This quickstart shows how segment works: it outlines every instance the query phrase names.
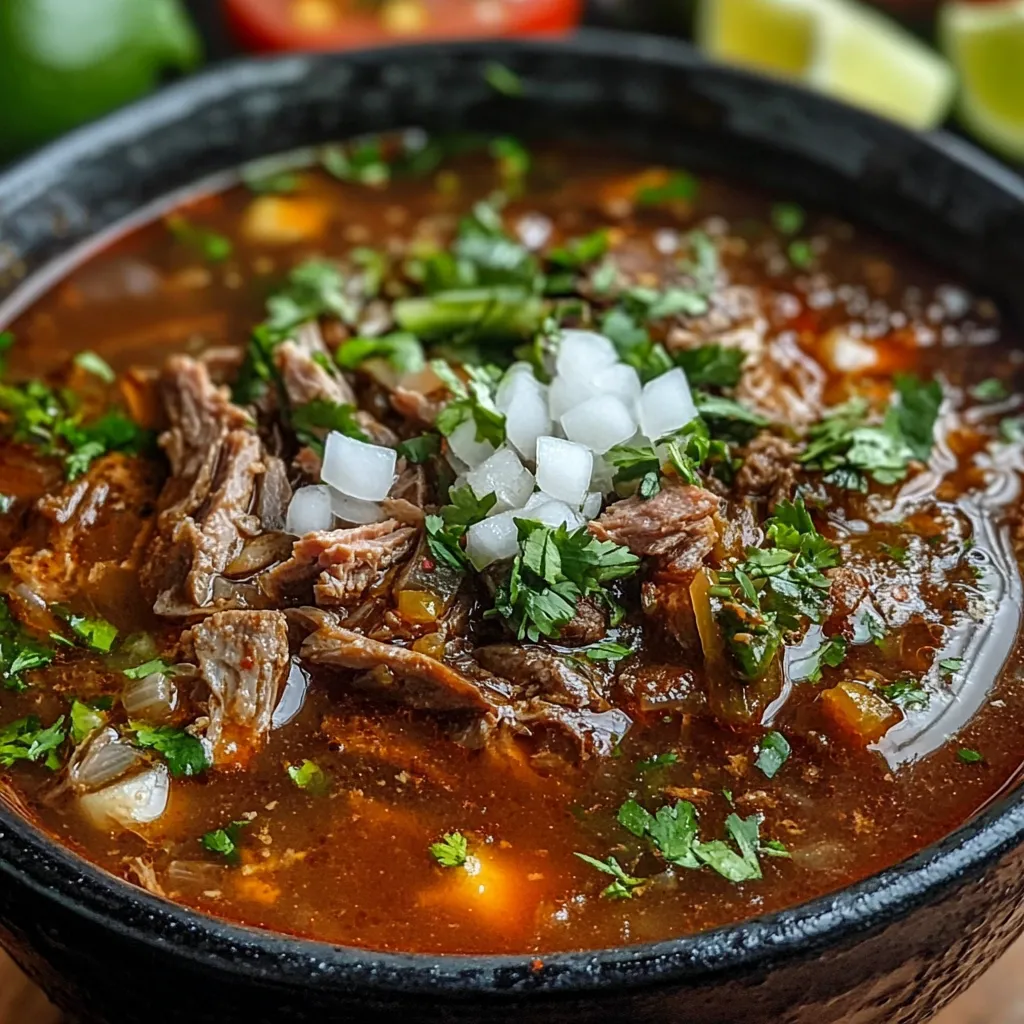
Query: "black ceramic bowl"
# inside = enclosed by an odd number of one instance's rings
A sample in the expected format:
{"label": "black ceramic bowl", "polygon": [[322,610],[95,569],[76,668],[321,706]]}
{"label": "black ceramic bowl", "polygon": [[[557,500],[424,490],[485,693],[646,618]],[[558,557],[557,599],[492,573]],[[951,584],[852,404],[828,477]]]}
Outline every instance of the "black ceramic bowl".
{"label": "black ceramic bowl", "polygon": [[[221,923],[172,906],[105,874],[57,847],[18,817],[0,808],[0,940],[61,1007],[86,1021],[197,1024],[364,1021],[664,1021],[715,1024],[774,1022],[907,1024],[926,1020],[1000,954],[1024,926],[1024,804],[1014,792],[944,841],[889,871],[828,897],[741,925],[655,945],[544,957],[540,968],[528,957],[433,957],[381,954],[304,942]],[[60,142],[0,177],[0,325],[27,290],[18,282],[73,251],[101,231],[177,188],[255,157],[362,132],[412,125],[588,139],[681,165],[723,172],[875,225],[1002,299],[1012,316],[1024,317],[1024,182],[953,138],[919,136],[801,90],[710,65],[682,46],[645,38],[593,34],[568,43],[504,42],[239,63],[192,79]],[[485,83],[484,68],[497,59],[519,73],[526,89],[520,99],[501,96]]]}

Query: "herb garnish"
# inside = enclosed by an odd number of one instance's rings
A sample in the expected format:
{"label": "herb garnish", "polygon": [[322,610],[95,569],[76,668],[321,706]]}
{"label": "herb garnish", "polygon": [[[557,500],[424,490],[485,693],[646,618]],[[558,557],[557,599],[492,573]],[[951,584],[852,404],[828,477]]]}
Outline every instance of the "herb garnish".
{"label": "herb garnish", "polygon": [[939,661],[939,668],[942,673],[946,675],[952,675],[959,671],[963,668],[964,662],[963,658],[947,658]]}
{"label": "herb garnish", "polygon": [[690,349],[685,349],[674,352],[672,357],[676,364],[683,369],[691,387],[708,388],[729,388],[738,385],[746,355],[740,348],[727,348],[719,344],[709,344]]}
{"label": "herb garnish", "polygon": [[788,758],[791,752],[790,744],[782,734],[776,731],[771,731],[764,736],[761,742],[755,765],[769,779],[773,778]]}
{"label": "herb garnish", "polygon": [[968,390],[972,398],[984,402],[993,402],[1001,400],[1008,396],[1008,392],[1003,382],[996,378],[987,378]]}
{"label": "herb garnish", "polygon": [[552,264],[565,270],[579,270],[586,266],[599,260],[608,251],[608,234],[606,230],[600,229],[588,235],[568,240],[563,246],[554,248],[546,253],[546,259]]}
{"label": "herb garnish", "polygon": [[43,762],[49,769],[57,771],[62,763],[57,752],[66,739],[65,719],[62,715],[49,727],[43,728],[40,719],[34,715],[29,715],[0,728],[0,766],[8,768],[18,761]]}
{"label": "herb garnish", "polygon": [[336,362],[344,368],[355,369],[369,358],[384,358],[398,373],[416,373],[425,366],[423,347],[417,338],[409,332],[400,331],[377,337],[355,337],[343,343],[336,352]]}
{"label": "herb garnish", "polygon": [[86,350],[77,353],[73,359],[74,364],[89,373],[95,376],[105,383],[110,384],[116,380],[116,374],[107,362],[95,352]]}
{"label": "herb garnish", "polygon": [[695,176],[685,171],[674,171],[663,184],[644,186],[639,189],[635,197],[636,204],[643,207],[656,206],[677,201],[691,201],[695,199],[699,190],[699,182]]}
{"label": "herb garnish", "polygon": [[202,774],[209,766],[205,750],[199,739],[180,729],[169,726],[151,727],[138,722],[129,723],[134,733],[132,741],[136,746],[146,749],[152,749],[163,756],[171,773],[175,778],[190,777]]}
{"label": "herb garnish", "polygon": [[200,840],[201,845],[208,851],[221,855],[229,864],[236,865],[241,861],[239,847],[241,840],[242,830],[249,826],[250,822],[246,820],[238,820],[232,822],[224,827],[204,834]]}
{"label": "herb garnish", "polygon": [[223,262],[233,254],[233,246],[230,239],[210,229],[192,223],[182,216],[176,214],[166,218],[165,222],[169,230],[176,240],[194,249],[207,261],[213,263]]}
{"label": "herb garnish", "polygon": [[590,661],[599,661],[616,662],[629,656],[633,653],[633,649],[609,640],[603,640],[583,649],[583,653]]}
{"label": "herb garnish", "polygon": [[101,727],[107,722],[107,717],[102,710],[91,703],[75,699],[72,703],[70,711],[70,737],[73,744],[77,745],[96,729]]}
{"label": "herb garnish", "polygon": [[957,757],[960,762],[966,764],[973,764],[982,762],[984,758],[982,754],[976,750],[968,748],[960,748],[957,752]]}
{"label": "herb garnish", "polygon": [[497,92],[505,96],[515,98],[521,97],[524,93],[523,81],[517,73],[500,62],[490,60],[484,68],[484,77],[487,83]]}
{"label": "herb garnish", "polygon": [[536,642],[543,636],[555,639],[575,615],[578,601],[584,596],[595,595],[610,601],[601,586],[613,580],[633,575],[639,568],[640,560],[626,548],[594,537],[585,526],[569,531],[566,526],[551,527],[526,519],[515,519],[519,532],[520,550],[507,577],[496,591],[494,614],[500,614],[521,640],[527,637]]}
{"label": "herb garnish", "polygon": [[0,594],[0,684],[5,689],[21,692],[28,686],[23,677],[25,672],[47,666],[54,658],[54,651],[33,637],[12,615],[6,596]]}
{"label": "herb garnish", "polygon": [[771,217],[772,223],[776,230],[785,235],[796,235],[802,230],[806,221],[806,214],[803,208],[797,204],[788,202],[780,202],[773,205],[771,209]]}
{"label": "herb garnish", "polygon": [[112,648],[118,634],[117,628],[107,620],[97,617],[89,617],[66,612],[59,609],[54,609],[67,623],[72,632],[89,649],[103,653],[109,653]]}
{"label": "herb garnish", "polygon": [[403,440],[395,447],[398,455],[405,458],[410,462],[417,465],[424,464],[433,456],[437,455],[440,450],[440,436],[434,432]]}
{"label": "herb garnish", "polygon": [[355,407],[347,403],[339,403],[323,399],[315,399],[302,405],[292,407],[290,414],[291,425],[300,444],[308,446],[322,456],[324,451],[323,435],[330,431],[337,431],[351,438],[368,443],[370,439],[357,422]]}
{"label": "herb garnish", "polygon": [[643,774],[678,763],[679,759],[678,754],[673,751],[669,751],[654,755],[638,762],[636,766],[637,772]]}
{"label": "herb garnish", "polygon": [[174,674],[175,670],[174,665],[167,663],[163,658],[155,658],[133,667],[123,669],[122,674],[129,679],[136,680],[144,678],[155,673]]}
{"label": "herb garnish", "polygon": [[930,699],[930,694],[918,680],[908,677],[879,687],[879,692],[892,703],[907,710],[922,709],[928,706]]}
{"label": "herb garnish", "polygon": [[631,876],[624,871],[614,856],[609,856],[604,862],[591,856],[578,852],[574,855],[586,863],[604,874],[611,876],[615,880],[600,893],[602,897],[613,900],[628,899],[646,883],[647,879]]}
{"label": "herb garnish", "polygon": [[847,641],[840,635],[824,638],[820,645],[806,658],[799,662],[801,675],[797,678],[794,674],[794,681],[817,683],[821,680],[824,666],[837,667],[844,661],[847,651]]}
{"label": "herb garnish", "polygon": [[488,367],[472,366],[464,367],[470,379],[464,383],[444,360],[433,360],[430,367],[443,382],[453,397],[440,412],[435,425],[442,435],[449,436],[463,421],[472,420],[476,429],[475,437],[478,442],[488,441],[497,448],[505,440],[505,416],[494,405],[492,390],[500,376],[500,372]]}
{"label": "herb garnish", "polygon": [[469,527],[484,519],[496,502],[495,494],[490,494],[478,499],[470,487],[466,485],[460,488],[451,490],[449,496],[450,503],[440,508],[438,514],[426,516],[425,523],[427,544],[434,558],[455,570],[463,570],[472,567],[462,545],[462,539]]}
{"label": "herb garnish", "polygon": [[298,765],[288,765],[287,770],[288,776],[297,787],[306,791],[315,796],[324,796],[330,791],[331,785],[330,779],[324,770],[313,761],[307,759]]}
{"label": "herb garnish", "polygon": [[431,844],[430,852],[440,866],[447,868],[461,867],[465,865],[468,857],[468,840],[459,832],[452,832],[444,835],[441,841]]}

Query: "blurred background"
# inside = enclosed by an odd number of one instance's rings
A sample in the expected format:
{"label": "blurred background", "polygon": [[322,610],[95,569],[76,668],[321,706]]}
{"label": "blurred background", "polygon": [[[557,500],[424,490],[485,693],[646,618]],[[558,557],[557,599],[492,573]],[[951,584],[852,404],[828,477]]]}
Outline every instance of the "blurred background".
{"label": "blurred background", "polygon": [[[0,167],[65,132],[207,64],[246,53],[366,47],[378,44],[488,35],[564,34],[586,25],[650,32],[686,39],[712,57],[789,78],[920,130],[943,128],[963,134],[1016,168],[1024,165],[1024,0],[630,0],[0,0]],[[937,1024],[1024,1024],[1024,940],[976,986],[937,1018]],[[54,1024],[60,1019],[41,995],[0,952],[0,1024]]]}

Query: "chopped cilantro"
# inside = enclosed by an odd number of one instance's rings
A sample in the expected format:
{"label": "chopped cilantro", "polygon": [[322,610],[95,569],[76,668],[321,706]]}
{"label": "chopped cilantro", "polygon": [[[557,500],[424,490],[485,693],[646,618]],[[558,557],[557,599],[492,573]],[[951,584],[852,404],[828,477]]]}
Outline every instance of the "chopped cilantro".
{"label": "chopped cilantro", "polygon": [[323,169],[332,176],[341,181],[376,187],[387,183],[391,176],[391,169],[385,158],[379,138],[371,138],[344,145],[334,145],[323,147],[320,152],[320,162]]}
{"label": "chopped cilantro", "polygon": [[672,360],[664,346],[653,341],[648,331],[641,324],[635,315],[622,306],[616,306],[604,314],[601,323],[601,333],[613,342],[621,359],[638,371],[642,381],[646,382],[673,368]]}
{"label": "chopped cilantro", "polygon": [[789,243],[786,250],[789,261],[796,268],[802,270],[810,269],[814,262],[814,251],[809,241],[797,239]]}
{"label": "chopped cilantro", "polygon": [[1015,417],[1006,417],[1001,420],[999,424],[1000,434],[1002,440],[1008,443],[1019,443],[1024,441],[1024,417],[1019,416]]}
{"label": "chopped cilantro", "polygon": [[93,618],[69,613],[61,615],[75,635],[87,648],[103,653],[109,653],[112,648],[118,634],[117,628],[107,620],[97,617]]}
{"label": "chopped cilantro", "polygon": [[854,629],[853,644],[858,645],[873,643],[877,646],[881,646],[887,635],[886,623],[870,609],[863,606],[858,612],[854,620]]}
{"label": "chopped cilantro", "polygon": [[771,209],[771,216],[772,224],[779,233],[786,235],[797,235],[803,228],[806,221],[806,214],[803,208],[797,204],[788,202],[780,202],[773,205]]}
{"label": "chopped cilantro", "polygon": [[986,402],[995,402],[1007,397],[1008,392],[1002,381],[996,378],[987,378],[971,388],[969,392],[972,397],[979,401]]}
{"label": "chopped cilantro", "polygon": [[195,250],[207,261],[213,263],[223,262],[233,254],[233,244],[227,237],[212,230],[192,223],[182,216],[177,214],[166,218],[167,227],[176,240]]}
{"label": "chopped cilantro", "polygon": [[461,867],[465,865],[468,857],[468,842],[465,836],[458,832],[452,832],[444,835],[441,841],[431,844],[430,852],[440,866],[447,868]]}
{"label": "chopped cilantro", "polygon": [[355,369],[369,358],[384,358],[398,373],[416,373],[425,366],[423,347],[417,338],[409,332],[400,331],[378,337],[355,337],[343,343],[337,350],[336,359],[339,365],[348,369]]}
{"label": "chopped cilantro", "polygon": [[727,348],[719,344],[707,344],[691,349],[685,349],[674,352],[672,357],[676,364],[683,369],[691,387],[706,388],[733,388],[739,381],[742,367],[746,357],[744,352],[738,348]]}
{"label": "chopped cilantro", "polygon": [[122,674],[129,679],[136,680],[144,678],[155,673],[172,674],[175,672],[174,666],[168,663],[163,658],[154,658],[139,665],[122,670]]}
{"label": "chopped cilantro", "polygon": [[636,768],[638,772],[642,774],[678,763],[679,757],[677,753],[670,751],[664,753],[656,754],[637,763]]}
{"label": "chopped cilantro", "polygon": [[602,873],[611,876],[615,880],[600,893],[602,897],[615,900],[632,898],[635,892],[643,886],[647,880],[629,875],[622,868],[614,856],[609,856],[604,862],[585,854],[576,852],[575,856]]}
{"label": "chopped cilantro", "polygon": [[267,328],[280,339],[302,324],[324,316],[336,318],[350,325],[356,320],[357,311],[354,301],[346,294],[344,277],[337,264],[321,259],[308,259],[291,270],[283,287],[271,295],[267,301]]}
{"label": "chopped cilantro", "polygon": [[499,174],[507,186],[514,188],[521,184],[529,173],[532,163],[532,157],[526,146],[518,139],[508,136],[493,138],[488,147],[489,153],[496,161]]}
{"label": "chopped cilantro", "polygon": [[86,350],[78,353],[74,356],[74,364],[108,384],[113,383],[116,379],[116,374],[110,366],[104,359],[94,352]]}
{"label": "chopped cilantro", "polygon": [[429,433],[402,441],[396,447],[398,455],[405,458],[410,462],[418,465],[426,463],[431,457],[438,454],[440,450],[440,436],[435,433]]}
{"label": "chopped cilantro", "polygon": [[92,703],[85,702],[75,699],[72,703],[70,713],[70,736],[73,744],[78,745],[92,732],[106,723],[108,717]]}
{"label": "chopped cilantro", "polygon": [[615,579],[633,575],[639,568],[639,559],[626,548],[594,537],[585,526],[572,531],[563,525],[553,528],[531,520],[515,519],[519,531],[520,551],[514,561],[510,572],[495,594],[495,613],[500,614],[521,640],[527,637],[536,642],[540,637],[557,638],[562,628],[574,618],[579,598],[590,595],[603,595],[602,585]]}
{"label": "chopped cilantro", "polygon": [[28,686],[23,677],[25,672],[44,667],[54,659],[53,650],[34,638],[12,615],[6,596],[0,594],[0,684],[5,690],[22,691]]}
{"label": "chopped cilantro", "polygon": [[244,169],[241,174],[244,185],[253,193],[259,195],[287,195],[295,193],[299,188],[301,180],[299,174],[291,170],[267,171],[258,163]]}
{"label": "chopped cilantro", "polygon": [[15,343],[15,336],[10,330],[0,331],[0,378],[6,370],[7,355],[13,347]]}
{"label": "chopped cilantro", "polygon": [[447,437],[464,421],[471,420],[476,427],[475,437],[478,442],[488,441],[497,448],[505,440],[505,416],[495,407],[492,392],[501,371],[493,372],[488,367],[468,366],[464,368],[470,379],[464,383],[444,360],[431,361],[431,367],[453,396],[437,417],[436,425],[439,432]]}
{"label": "chopped cilantro", "polygon": [[726,819],[726,830],[740,851],[739,855],[723,840],[715,840],[706,843],[700,842],[693,844],[693,851],[699,859],[728,880],[737,883],[750,880],[757,880],[763,877],[757,853],[762,851],[759,842],[759,819],[755,814],[745,819],[732,812]]}
{"label": "chopped cilantro", "polygon": [[52,770],[58,770],[61,762],[57,752],[67,737],[64,715],[60,717],[50,726],[44,729],[37,715],[29,715],[0,728],[0,767],[8,768],[18,761],[42,762]]}
{"label": "chopped cilantro", "polygon": [[922,709],[928,706],[930,699],[930,694],[917,679],[905,678],[880,687],[879,692],[892,703],[907,710]]}
{"label": "chopped cilantro", "polygon": [[486,65],[483,72],[485,81],[497,92],[507,97],[516,98],[523,96],[524,92],[524,86],[521,78],[517,73],[502,63],[495,61],[489,61]]}
{"label": "chopped cilantro", "polygon": [[204,834],[200,840],[201,845],[207,850],[224,857],[229,864],[235,865],[240,862],[239,846],[241,841],[242,830],[251,823],[246,820],[236,820],[222,828]]}
{"label": "chopped cilantro", "polygon": [[776,731],[771,731],[764,736],[761,742],[755,765],[769,779],[773,778],[788,758],[791,752],[790,744],[782,734]]}
{"label": "chopped cilantro", "polygon": [[640,482],[637,493],[641,499],[648,500],[660,493],[661,487],[660,477],[657,471],[652,470],[644,474]]}
{"label": "chopped cilantro", "polygon": [[315,796],[324,796],[330,791],[331,785],[330,779],[324,770],[314,762],[307,759],[299,765],[288,765],[287,770],[288,776],[297,787],[306,791]]}
{"label": "chopped cilantro", "polygon": [[638,319],[650,321],[662,319],[679,314],[690,316],[699,316],[708,311],[708,300],[703,294],[692,289],[673,287],[664,290],[642,287],[633,287],[626,293],[625,302],[634,312]]}
{"label": "chopped cilantro", "polygon": [[602,640],[584,649],[583,652],[590,661],[599,661],[616,662],[629,656],[633,653],[633,649],[609,640]]}
{"label": "chopped cilantro", "polygon": [[890,557],[894,561],[901,564],[905,562],[908,555],[908,551],[906,547],[901,545],[891,545],[884,543],[880,543],[880,549]]}
{"label": "chopped cilantro", "polygon": [[346,436],[367,443],[370,439],[357,422],[355,407],[347,403],[339,403],[324,399],[315,399],[302,405],[293,407],[290,414],[291,424],[300,443],[307,446],[322,455],[324,450],[324,443],[320,436],[324,431],[338,431]]}
{"label": "chopped cilantro", "polygon": [[795,664],[792,676],[794,681],[817,683],[821,680],[823,667],[837,667],[844,661],[847,651],[847,642],[842,636],[837,635],[823,639],[822,643],[808,656]]}
{"label": "chopped cilantro", "polygon": [[470,487],[466,485],[449,493],[450,503],[440,508],[438,514],[426,516],[425,523],[427,544],[434,558],[453,569],[461,570],[470,568],[470,563],[461,542],[467,528],[484,519],[497,501],[494,493],[478,499]]}
{"label": "chopped cilantro", "polygon": [[167,763],[171,773],[176,778],[200,775],[210,766],[203,746],[199,739],[182,730],[169,726],[151,727],[134,721],[130,726],[134,731],[133,743],[141,748],[152,749],[163,756]]}
{"label": "chopped cilantro", "polygon": [[960,658],[947,658],[939,661],[939,668],[943,674],[951,675],[961,670],[964,665],[964,660]]}
{"label": "chopped cilantro", "polygon": [[645,186],[639,189],[635,197],[636,204],[643,207],[657,206],[677,201],[691,201],[695,199],[699,190],[699,181],[695,176],[685,171],[674,171],[663,184],[655,186]]}
{"label": "chopped cilantro", "polygon": [[546,255],[547,261],[558,267],[569,270],[579,270],[587,265],[595,262],[605,255],[608,249],[608,235],[606,230],[600,229],[588,235],[568,240],[564,245],[550,250]]}
{"label": "chopped cilantro", "polygon": [[960,748],[957,752],[957,757],[960,762],[966,764],[974,764],[984,761],[983,755],[976,750],[968,748]]}

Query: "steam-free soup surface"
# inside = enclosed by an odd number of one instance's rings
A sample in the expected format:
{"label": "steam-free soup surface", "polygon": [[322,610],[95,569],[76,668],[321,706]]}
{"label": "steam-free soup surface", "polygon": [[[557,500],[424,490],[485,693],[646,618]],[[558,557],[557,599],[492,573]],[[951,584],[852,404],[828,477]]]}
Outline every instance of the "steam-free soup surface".
{"label": "steam-free soup surface", "polygon": [[1015,779],[1024,753],[1016,539],[1022,428],[1016,343],[991,303],[851,224],[715,180],[560,148],[527,151],[509,140],[416,150],[384,144],[325,150],[321,167],[247,175],[247,185],[196,199],[96,252],[11,323],[0,402],[0,678],[0,785],[6,801],[86,858],[164,897],[224,918],[337,943],[426,952],[538,953],[667,939],[799,903],[884,869],[955,829]]}

